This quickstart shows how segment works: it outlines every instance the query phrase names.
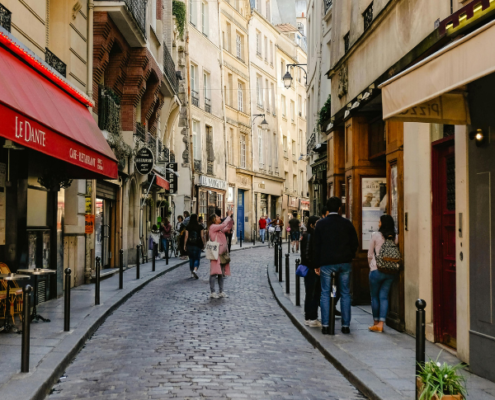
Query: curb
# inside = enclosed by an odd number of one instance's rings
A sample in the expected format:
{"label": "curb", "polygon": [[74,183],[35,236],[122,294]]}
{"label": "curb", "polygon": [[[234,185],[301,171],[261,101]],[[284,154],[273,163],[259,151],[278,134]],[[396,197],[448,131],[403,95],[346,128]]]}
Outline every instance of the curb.
{"label": "curb", "polygon": [[[359,361],[353,358],[349,353],[345,352],[331,341],[331,336],[324,336],[319,329],[309,328],[304,325],[301,311],[302,307],[296,307],[285,295],[282,287],[277,285],[278,281],[273,265],[268,265],[267,270],[267,276],[269,284],[275,299],[279,305],[284,311],[295,326],[312,345],[319,350],[328,361],[353,385],[364,395],[369,399],[374,400],[397,400],[402,395],[382,381],[365,366]],[[273,280],[276,284],[271,284]]]}
{"label": "curb", "polygon": [[[187,259],[175,265],[170,267],[151,276],[144,280],[137,286],[131,289],[113,304],[103,308],[96,310],[78,328],[82,332],[66,336],[54,350],[47,354],[42,363],[35,367],[33,372],[25,374],[17,374],[6,384],[2,390],[2,398],[20,398],[24,400],[43,400],[50,392],[52,388],[58,381],[67,368],[85,344],[110,315],[137,292],[156,279],[180,267],[188,264]],[[255,245],[249,247],[237,249],[232,249],[231,252],[235,252],[262,247],[266,245]],[[27,378],[31,380],[31,384],[26,384],[26,382],[20,382],[20,378]],[[31,387],[36,384],[36,389]],[[205,258],[204,254],[200,258]],[[104,305],[97,307],[105,307]]]}

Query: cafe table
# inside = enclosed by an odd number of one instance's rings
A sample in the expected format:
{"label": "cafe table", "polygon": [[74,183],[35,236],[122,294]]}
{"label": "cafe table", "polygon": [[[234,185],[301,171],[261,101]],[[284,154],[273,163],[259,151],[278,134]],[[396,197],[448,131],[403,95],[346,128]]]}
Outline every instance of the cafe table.
{"label": "cafe table", "polygon": [[39,320],[46,322],[50,322],[50,319],[45,318],[37,313],[37,306],[39,302],[38,289],[38,276],[44,276],[52,274],[56,274],[56,270],[37,268],[33,269],[23,269],[16,271],[23,274],[24,274],[33,276],[35,280],[34,285],[34,305],[31,318],[31,321],[39,322]]}
{"label": "cafe table", "polygon": [[0,329],[0,333],[7,333],[11,332],[18,333],[22,333],[15,325],[11,323],[11,308],[10,291],[10,287],[9,282],[14,281],[23,280],[31,278],[27,275],[23,275],[15,273],[10,273],[8,274],[0,274],[0,280],[6,281],[7,285],[7,295],[6,302],[8,301],[7,309],[8,313],[6,312],[4,325]]}

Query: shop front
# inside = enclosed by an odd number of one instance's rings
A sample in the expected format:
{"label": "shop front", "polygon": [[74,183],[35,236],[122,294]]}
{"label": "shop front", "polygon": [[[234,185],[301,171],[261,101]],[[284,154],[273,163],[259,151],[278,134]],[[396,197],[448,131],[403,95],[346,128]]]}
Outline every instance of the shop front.
{"label": "shop front", "polygon": [[114,155],[87,108],[92,102],[75,89],[41,60],[6,33],[0,33],[0,118],[2,125],[0,132],[0,261],[6,264],[13,273],[22,268],[46,268],[57,270],[57,278],[45,283],[45,290],[40,294],[48,298],[61,295],[64,263],[65,190],[77,179],[117,178],[117,163]]}
{"label": "shop front", "polygon": [[310,201],[301,199],[300,202],[300,212],[301,214],[303,219],[310,216]]}
{"label": "shop front", "polygon": [[316,215],[320,215],[321,211],[326,204],[327,196],[326,172],[327,170],[327,157],[325,153],[324,155],[319,157],[311,166],[312,170],[312,176],[309,182],[310,191],[312,204],[311,205],[312,212]]}
{"label": "shop front", "polygon": [[220,209],[222,219],[225,215],[225,204],[227,189],[227,181],[222,180],[202,175],[199,178],[197,198],[198,198],[197,209],[198,216],[201,216],[206,223],[210,215],[214,214],[216,209]]}

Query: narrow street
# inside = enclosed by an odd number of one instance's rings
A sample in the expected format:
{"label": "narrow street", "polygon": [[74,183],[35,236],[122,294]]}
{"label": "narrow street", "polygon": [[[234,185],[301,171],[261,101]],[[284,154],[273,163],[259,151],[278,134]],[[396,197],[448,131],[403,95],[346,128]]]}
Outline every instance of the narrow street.
{"label": "narrow street", "polygon": [[209,263],[202,259],[198,280],[191,280],[187,265],[175,270],[152,282],[131,298],[112,315],[105,322],[77,356],[47,399],[53,400],[78,399],[106,400],[114,398],[134,400],[147,399],[245,398],[256,399],[360,399],[364,398],[321,354],[308,343],[277,304],[267,282],[266,265],[271,262],[273,251],[264,248],[233,253],[232,276],[226,280],[225,290],[230,297],[226,299],[209,299]]}

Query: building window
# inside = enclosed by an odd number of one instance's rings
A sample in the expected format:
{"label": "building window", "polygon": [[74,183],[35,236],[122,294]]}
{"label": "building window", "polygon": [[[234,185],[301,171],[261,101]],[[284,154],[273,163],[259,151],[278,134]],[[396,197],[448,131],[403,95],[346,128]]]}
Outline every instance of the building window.
{"label": "building window", "polygon": [[243,134],[241,134],[240,137],[240,167],[242,168],[246,168],[246,136]]}
{"label": "building window", "polygon": [[266,102],[267,106],[266,111],[269,112],[270,112],[271,104],[270,99],[269,84],[268,80],[266,78],[265,83],[265,87],[264,87]]}
{"label": "building window", "polygon": [[208,37],[209,29],[209,21],[208,8],[208,4],[204,3],[201,3],[202,19],[202,33],[207,37]]}
{"label": "building window", "polygon": [[270,41],[270,63],[272,67],[273,65],[274,54],[273,47],[273,43],[274,42]]}
{"label": "building window", "polygon": [[259,160],[259,165],[260,169],[264,169],[264,148],[263,131],[259,126],[258,129],[258,140]]}
{"label": "building window", "polygon": [[263,109],[264,105],[263,104],[263,96],[262,81],[262,77],[259,75],[258,74],[256,78],[257,96],[257,103],[258,107]]}
{"label": "building window", "polygon": [[364,28],[365,32],[371,25],[373,20],[373,2],[371,2],[371,3],[366,9],[363,14]]}
{"label": "building window", "polygon": [[286,117],[286,100],[284,95],[281,95],[281,100],[282,116],[285,117]]}
{"label": "building window", "polygon": [[297,175],[293,175],[293,192],[296,193],[297,191]]}
{"label": "building window", "polygon": [[271,24],[271,13],[270,0],[267,0],[266,5],[266,18]]}
{"label": "building window", "polygon": [[232,29],[231,24],[227,22],[226,25],[226,38],[227,42],[225,46],[225,47],[227,51],[232,52],[231,43],[231,33]]}
{"label": "building window", "polygon": [[243,38],[238,32],[236,35],[236,54],[237,58],[243,61]]}
{"label": "building window", "polygon": [[189,0],[189,7],[190,19],[190,23],[194,26],[196,26],[196,11],[195,9],[196,5],[196,1],[192,0]]}
{"label": "building window", "polygon": [[277,114],[276,113],[276,109],[275,102],[276,104],[275,95],[275,88],[274,83],[271,83],[271,102],[273,106],[273,115]]}
{"label": "building window", "polygon": [[216,205],[221,211],[223,216],[223,203],[224,195],[222,194],[217,193],[217,200]]}
{"label": "building window", "polygon": [[302,117],[302,97],[300,94],[298,97],[298,111],[299,117]]}
{"label": "building window", "polygon": [[266,146],[267,158],[267,162],[269,166],[270,171],[271,170],[272,164],[272,149],[271,136],[270,132],[267,131],[266,134]]}
{"label": "building window", "polygon": [[267,45],[268,41],[266,35],[264,38],[264,58],[265,62],[268,62],[268,51],[269,53],[268,47],[268,43]]}
{"label": "building window", "polygon": [[300,149],[300,153],[302,156],[305,152],[304,151],[304,145],[303,134],[302,130],[299,130],[299,141]]}
{"label": "building window", "polygon": [[197,107],[199,107],[199,100],[198,81],[197,83],[198,75],[198,69],[196,65],[191,64],[191,90],[192,104]]}
{"label": "building window", "polygon": [[233,128],[230,128],[229,139],[227,148],[228,150],[229,163],[233,165],[235,164],[234,161],[234,132]]}
{"label": "building window", "polygon": [[283,79],[285,72],[285,62],[283,59],[281,62],[281,73],[280,78]]}
{"label": "building window", "polygon": [[283,145],[284,157],[287,158],[288,156],[288,149],[287,136],[284,135],[283,138]]}
{"label": "building window", "polygon": [[261,37],[261,33],[258,31],[256,31],[256,48],[257,56],[262,57],[262,48]]}
{"label": "building window", "polygon": [[202,215],[204,218],[207,212],[207,192],[204,191],[200,191],[199,213],[201,217]]}
{"label": "building window", "polygon": [[295,105],[294,100],[293,102],[291,99],[290,104],[291,120],[293,124],[295,121]]}
{"label": "building window", "polygon": [[200,125],[199,121],[197,121],[193,120],[193,144],[194,160],[199,160],[199,162],[202,158],[201,149],[201,138]]}
{"label": "building window", "polygon": [[279,154],[278,149],[278,140],[276,132],[275,131],[273,137],[274,145],[274,149],[275,167],[279,166],[278,165]]}
{"label": "building window", "polygon": [[211,105],[210,84],[210,74],[209,74],[205,72],[203,75],[203,83],[204,101],[205,111],[211,113]]}
{"label": "building window", "polygon": [[240,111],[244,111],[244,106],[243,108],[244,100],[244,86],[242,82],[238,82],[238,110]]}
{"label": "building window", "polygon": [[344,48],[346,54],[349,49],[350,45],[350,32],[348,32],[344,37]]}

